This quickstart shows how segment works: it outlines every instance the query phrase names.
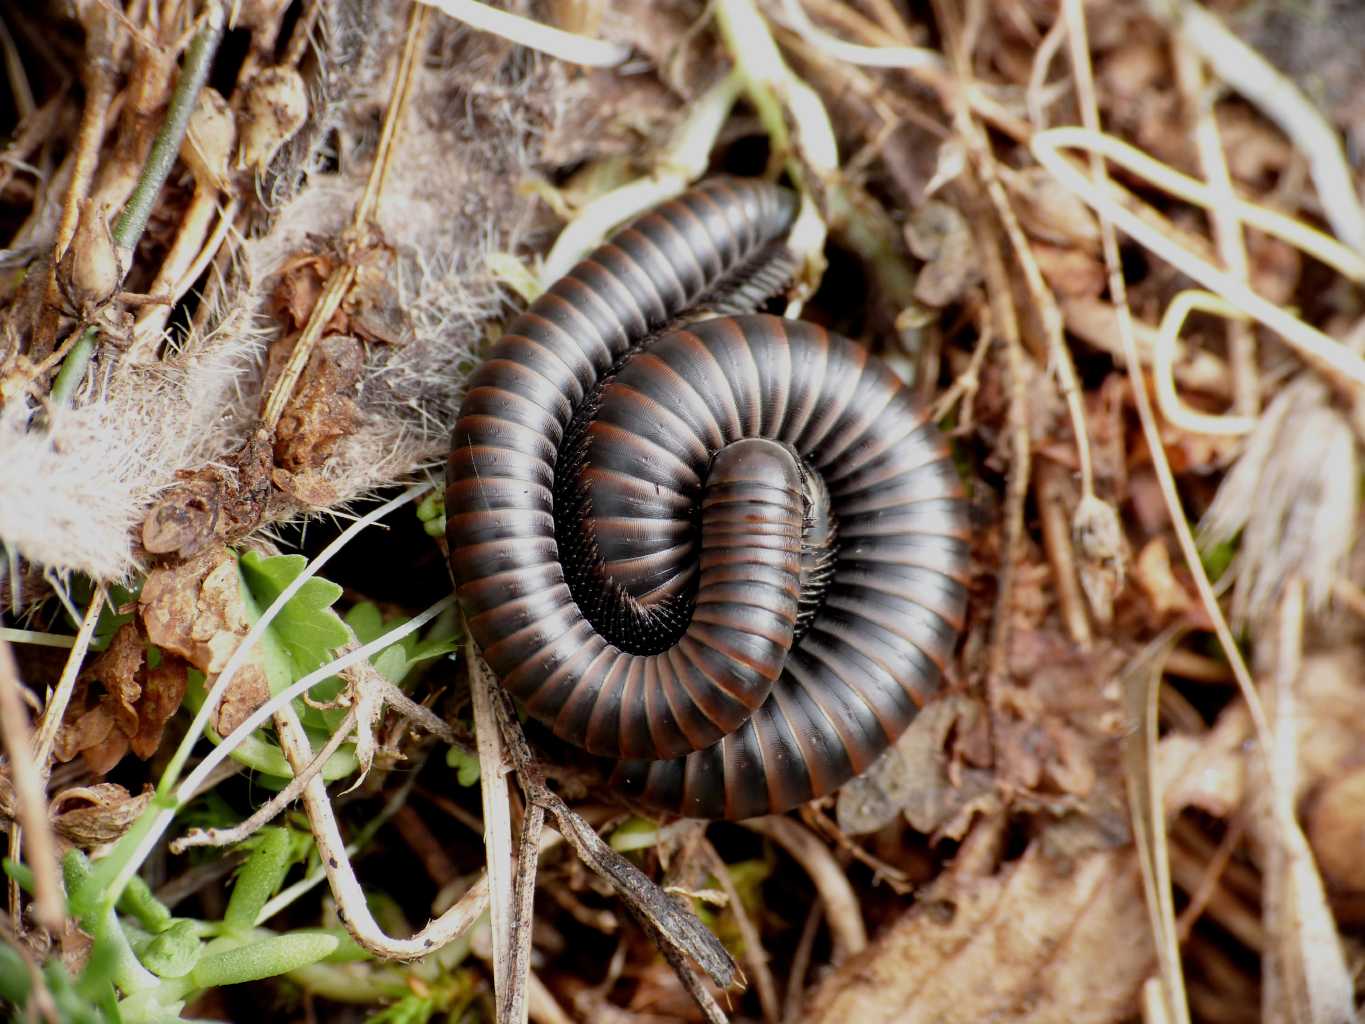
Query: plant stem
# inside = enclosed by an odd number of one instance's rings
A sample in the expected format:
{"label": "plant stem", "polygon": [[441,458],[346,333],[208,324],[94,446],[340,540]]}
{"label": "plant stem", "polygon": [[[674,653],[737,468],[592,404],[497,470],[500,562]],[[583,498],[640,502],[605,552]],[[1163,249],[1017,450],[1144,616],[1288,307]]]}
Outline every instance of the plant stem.
{"label": "plant stem", "polygon": [[[153,206],[177,158],[200,92],[206,81],[223,32],[224,14],[220,0],[209,0],[202,26],[187,48],[182,69],[171,96],[166,117],[153,143],[134,190],[112,229],[113,240],[120,249],[131,254],[144,232]],[[55,405],[66,405],[83,377],[93,354],[99,328],[87,326],[65,360],[52,387],[51,398]]]}

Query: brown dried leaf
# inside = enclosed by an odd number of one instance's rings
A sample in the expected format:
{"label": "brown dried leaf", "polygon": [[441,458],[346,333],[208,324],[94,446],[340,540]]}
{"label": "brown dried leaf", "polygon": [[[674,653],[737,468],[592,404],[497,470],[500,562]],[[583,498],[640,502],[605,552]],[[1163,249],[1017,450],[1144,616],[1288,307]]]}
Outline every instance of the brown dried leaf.
{"label": "brown dried leaf", "polygon": [[316,469],[307,469],[295,474],[281,468],[275,468],[271,474],[271,480],[279,490],[304,507],[319,510],[329,508],[340,499],[334,486]]}
{"label": "brown dried leaf", "polygon": [[953,694],[927,706],[897,743],[876,760],[870,768],[840,789],[836,804],[838,825],[845,834],[856,835],[879,831],[903,812],[913,829],[931,834],[955,818],[960,827],[949,836],[958,839],[973,816],[963,811],[989,810],[995,803],[993,773],[974,767],[950,773],[945,747],[951,732],[974,733],[973,725],[984,717],[978,702]]}
{"label": "brown dried leaf", "polygon": [[77,690],[69,705],[54,748],[58,761],[67,761],[79,754],[83,755],[87,765],[95,774],[102,775],[116,764],[127,750],[127,736],[137,728],[137,703],[142,691],[141,681],[144,663],[144,641],[134,623],[127,623],[116,632],[108,648],[82,672]]}
{"label": "brown dried leaf", "polygon": [[221,501],[221,485],[217,479],[201,477],[188,479],[163,495],[144,518],[141,537],[143,547],[149,553],[158,555],[176,553],[187,556],[199,550],[212,539],[218,521]]}
{"label": "brown dried leaf", "polygon": [[141,699],[137,707],[138,717],[137,731],[130,736],[130,746],[136,757],[146,760],[158,749],[166,723],[179,708],[184,696],[187,682],[187,666],[180,659],[167,657],[155,668],[147,671]]}
{"label": "brown dried leaf", "polygon": [[912,253],[926,262],[919,274],[914,293],[916,298],[928,305],[941,307],[960,299],[971,286],[981,280],[981,265],[976,256],[971,232],[962,214],[955,207],[930,199],[914,212],[904,228],[905,239]]}
{"label": "brown dried leaf", "polygon": [[862,954],[843,964],[817,991],[803,1020],[808,1024],[916,1024],[959,1024],[1068,1021],[1072,1024],[1106,1024],[1137,1016],[1139,989],[1154,965],[1136,857],[1130,848],[1103,851],[1075,859],[1051,860],[1034,844],[1020,860],[983,879],[948,872],[920,895],[915,905]]}
{"label": "brown dried leaf", "polygon": [[1043,243],[1033,243],[1031,250],[1049,287],[1061,298],[1098,297],[1106,287],[1107,272],[1104,266],[1090,254],[1077,248],[1055,246]]}
{"label": "brown dried leaf", "polygon": [[1010,177],[1011,194],[1016,201],[1014,207],[1022,225],[1031,237],[1054,246],[1069,248],[1078,247],[1089,253],[1098,253],[1100,244],[1099,230],[1094,216],[1084,202],[1042,167],[1030,167]]}
{"label": "brown dried leaf", "polygon": [[342,308],[347,315],[347,331],[361,340],[396,346],[401,344],[411,332],[411,324],[406,308],[394,283],[394,252],[389,246],[375,245],[366,250],[356,269],[354,281],[342,304]]}
{"label": "brown dried leaf", "polygon": [[68,789],[56,795],[51,802],[51,812],[54,829],[61,838],[83,849],[90,849],[116,841],[129,829],[149,803],[154,792],[149,788],[135,797],[123,787],[109,782],[91,786]]}
{"label": "brown dried leaf", "polygon": [[1365,846],[1365,767],[1358,767],[1339,778],[1329,781],[1313,802],[1306,819],[1306,831],[1318,865],[1329,885],[1338,890],[1355,893],[1365,892],[1365,859],[1360,855]]}
{"label": "brown dried leaf", "polygon": [[1169,552],[1163,538],[1158,537],[1151,540],[1140,552],[1134,564],[1133,579],[1148,598],[1157,617],[1183,613],[1193,606],[1194,600],[1177,579],[1172,569]]}
{"label": "brown dried leaf", "polygon": [[321,340],[312,353],[277,426],[274,451],[276,463],[289,472],[316,468],[324,464],[336,443],[354,430],[359,418],[359,410],[353,396],[357,395],[364,361],[363,345],[354,338],[343,335],[332,335]]}
{"label": "brown dried leaf", "polygon": [[[221,670],[250,627],[235,558],[226,548],[220,546],[182,564],[154,569],[147,577],[139,602],[148,637],[162,649],[175,653],[207,676],[211,685],[212,677]],[[259,659],[253,658],[234,678],[217,713],[214,728],[224,735],[269,697],[269,686]],[[168,678],[162,682],[168,689],[176,684]]]}
{"label": "brown dried leaf", "polygon": [[144,518],[141,538],[144,549],[151,554],[176,554],[183,558],[196,554],[216,538],[231,543],[255,529],[269,511],[270,489],[269,472],[274,460],[268,433],[258,430],[241,448],[224,459],[222,465],[208,466],[194,472],[182,471],[177,474],[181,481],[163,495]]}
{"label": "brown dried leaf", "polygon": [[[294,332],[302,331],[318,301],[326,281],[337,265],[329,255],[307,254],[297,258],[287,265],[279,275],[273,298],[273,304],[277,314],[286,320]],[[324,329],[324,333],[334,333],[342,329],[343,323],[338,312]],[[288,347],[292,348],[293,340],[291,336]]]}
{"label": "brown dried leaf", "polygon": [[83,716],[78,727],[81,743],[79,750],[88,769],[96,776],[102,776],[115,767],[127,752],[129,744],[127,734],[118,729],[116,718],[110,707],[110,703],[107,699]]}

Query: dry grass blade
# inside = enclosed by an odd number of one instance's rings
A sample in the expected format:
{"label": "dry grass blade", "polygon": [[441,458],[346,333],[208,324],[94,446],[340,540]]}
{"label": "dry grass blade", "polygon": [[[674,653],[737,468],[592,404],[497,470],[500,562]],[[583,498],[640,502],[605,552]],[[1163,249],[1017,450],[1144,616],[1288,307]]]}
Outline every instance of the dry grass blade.
{"label": "dry grass blade", "polygon": [[357,709],[352,707],[330,737],[301,772],[297,773],[283,789],[242,822],[230,828],[191,829],[184,835],[171,842],[168,847],[172,854],[179,854],[192,847],[233,845],[246,839],[280,815],[296,799],[313,776],[318,775],[331,756],[350,738],[357,719]]}
{"label": "dry grass blade", "polygon": [[[513,948],[513,919],[520,906],[514,897],[514,863],[511,838],[511,811],[508,791],[507,762],[493,705],[492,690],[496,685],[471,640],[466,647],[466,662],[469,672],[480,773],[486,870],[489,882],[494,982],[499,1024],[524,1024],[526,1012],[527,970],[518,971],[521,959]],[[529,944],[529,929],[518,929],[522,933]]]}
{"label": "dry grass blade", "polygon": [[615,67],[625,62],[630,55],[629,48],[613,43],[592,39],[537,22],[474,0],[420,0],[450,17],[466,23],[475,28],[498,35],[511,41],[571,63],[591,67]]}
{"label": "dry grass blade", "polygon": [[1360,201],[1339,136],[1311,101],[1250,46],[1237,37],[1199,3],[1185,2],[1177,4],[1177,32],[1207,61],[1217,75],[1259,107],[1294,141],[1308,161],[1325,215],[1340,238],[1365,257],[1365,208]]}
{"label": "dry grass blade", "polygon": [[1171,630],[1166,636],[1150,644],[1125,672],[1122,682],[1130,727],[1124,739],[1123,760],[1129,798],[1129,810],[1138,852],[1149,920],[1160,967],[1160,1002],[1163,1019],[1175,1024],[1188,1024],[1190,1017],[1180,950],[1180,936],[1176,927],[1167,836],[1165,800],[1156,775],[1159,695],[1165,659],[1178,640],[1178,634]]}
{"label": "dry grass blade", "polygon": [[1271,683],[1274,741],[1268,783],[1261,791],[1255,828],[1266,855],[1264,917],[1267,941],[1263,956],[1262,1020],[1267,1024],[1329,1024],[1352,1020],[1355,1014],[1352,977],[1313,854],[1293,813],[1298,777],[1300,719],[1295,689],[1301,674],[1306,589],[1297,577],[1290,577],[1280,599],[1273,645],[1275,652]]}
{"label": "dry grass blade", "polygon": [[55,840],[51,827],[42,774],[32,756],[32,735],[28,723],[28,712],[20,692],[22,685],[9,641],[0,640],[0,738],[3,742],[10,776],[15,789],[18,808],[18,822],[27,834],[27,862],[34,874],[35,896],[34,911],[37,923],[54,932],[60,929],[65,918],[65,902]]}

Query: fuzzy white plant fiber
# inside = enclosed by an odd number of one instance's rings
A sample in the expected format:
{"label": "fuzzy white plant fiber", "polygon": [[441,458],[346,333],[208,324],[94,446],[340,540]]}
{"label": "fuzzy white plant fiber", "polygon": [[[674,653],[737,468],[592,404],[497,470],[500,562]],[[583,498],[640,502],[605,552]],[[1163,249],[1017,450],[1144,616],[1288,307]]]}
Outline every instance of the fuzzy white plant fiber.
{"label": "fuzzy white plant fiber", "polygon": [[[52,411],[49,430],[34,429],[33,409],[14,406],[0,415],[0,539],[10,559],[0,559],[0,587],[15,555],[35,567],[116,581],[138,571],[134,540],[147,509],[180,473],[223,461],[243,444],[257,424],[266,351],[281,330],[272,300],[282,267],[301,257],[336,251],[368,174],[403,31],[402,17],[381,4],[341,3],[330,7],[319,39],[319,68],[310,86],[311,120],[258,189],[267,210],[236,248],[231,268],[216,289],[210,326],[149,370],[121,366],[104,352],[74,408]],[[320,470],[337,495],[335,507],[428,470],[441,462],[465,378],[490,319],[504,313],[504,296],[486,266],[488,252],[522,247],[537,206],[517,189],[540,157],[539,141],[552,131],[562,108],[563,70],[434,18],[428,34],[429,56],[416,72],[410,106],[375,219],[380,240],[395,253],[386,276],[403,329],[397,345],[367,343],[356,428],[339,441]]]}

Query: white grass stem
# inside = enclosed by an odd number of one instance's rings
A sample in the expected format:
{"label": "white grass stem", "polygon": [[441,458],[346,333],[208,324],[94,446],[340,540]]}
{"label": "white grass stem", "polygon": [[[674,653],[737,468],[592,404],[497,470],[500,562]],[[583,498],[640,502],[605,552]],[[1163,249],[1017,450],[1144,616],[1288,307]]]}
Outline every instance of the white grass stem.
{"label": "white grass stem", "polygon": [[814,24],[801,5],[799,0],[783,0],[782,11],[790,27],[810,45],[832,59],[859,66],[906,69],[929,69],[939,72],[946,71],[946,66],[942,55],[930,49],[910,46],[871,46],[849,43],[826,32]]}
{"label": "white grass stem", "polygon": [[1207,62],[1217,76],[1257,107],[1286,134],[1306,159],[1324,216],[1339,238],[1365,256],[1365,209],[1357,192],[1339,134],[1316,107],[1292,81],[1197,2],[1181,4],[1175,27],[1185,41]]}
{"label": "white grass stem", "polygon": [[1306,361],[1358,386],[1365,386],[1365,360],[1323,333],[1315,329],[1253,291],[1249,285],[1178,245],[1123,205],[1114,196],[1111,184],[1100,185],[1060,154],[1061,147],[1095,139],[1099,133],[1061,127],[1036,134],[1030,143],[1035,159],[1067,187],[1105,218],[1145,247],[1241,311],[1282,336]]}
{"label": "white grass stem", "polygon": [[542,282],[552,283],[563,276],[621,223],[679,194],[705,172],[712,148],[742,88],[742,79],[736,74],[729,74],[711,87],[694,103],[677,129],[673,139],[658,159],[654,173],[616,188],[586,204],[560,234],[546,259],[542,273]]}
{"label": "white grass stem", "polygon": [[1258,421],[1258,417],[1246,415],[1214,415],[1195,410],[1181,401],[1176,390],[1173,371],[1175,353],[1180,333],[1190,312],[1197,310],[1232,319],[1244,319],[1239,310],[1212,293],[1188,289],[1178,294],[1169,305],[1158,329],[1153,354],[1153,372],[1157,402],[1162,415],[1170,424],[1188,432],[1216,436],[1239,436],[1252,432]]}
{"label": "white grass stem", "polygon": [[497,35],[510,41],[567,62],[583,66],[609,68],[619,66],[629,58],[631,51],[628,46],[582,36],[495,8],[475,0],[419,0],[448,16],[479,30]]}
{"label": "white grass stem", "polygon": [[[372,510],[345,530],[299,573],[263,613],[234,652],[208,694],[162,776],[158,789],[164,796],[175,786],[180,771],[235,674],[282,608],[317,571],[362,530],[394,510],[426,493],[432,485],[425,482],[409,488],[404,493]],[[138,870],[173,819],[178,807],[217,764],[230,754],[238,742],[261,724],[271,712],[261,715],[259,709],[217,747],[176,792],[175,806],[156,808],[151,828],[115,878],[105,898],[109,906],[116,902],[128,881]],[[349,665],[412,631],[445,608],[439,603],[435,608],[373,642],[324,667],[283,691],[287,696],[276,698],[263,707],[278,706],[278,700],[289,700],[336,672],[341,664]]]}

